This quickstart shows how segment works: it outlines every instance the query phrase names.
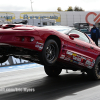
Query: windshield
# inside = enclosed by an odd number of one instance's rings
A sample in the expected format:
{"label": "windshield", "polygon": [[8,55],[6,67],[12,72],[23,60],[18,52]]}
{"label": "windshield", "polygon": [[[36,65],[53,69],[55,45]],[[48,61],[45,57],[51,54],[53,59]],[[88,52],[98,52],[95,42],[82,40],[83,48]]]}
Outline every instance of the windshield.
{"label": "windshield", "polygon": [[71,27],[63,26],[46,26],[47,28],[56,30],[57,31],[61,33],[66,34],[73,29]]}

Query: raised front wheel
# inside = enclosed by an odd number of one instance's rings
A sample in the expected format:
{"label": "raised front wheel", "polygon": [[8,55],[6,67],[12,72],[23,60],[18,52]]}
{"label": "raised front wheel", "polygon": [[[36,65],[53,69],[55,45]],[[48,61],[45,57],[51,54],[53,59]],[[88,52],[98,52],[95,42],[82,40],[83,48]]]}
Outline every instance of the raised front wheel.
{"label": "raised front wheel", "polygon": [[51,40],[47,40],[44,46],[42,53],[42,58],[41,58],[44,64],[45,65],[50,66],[54,65],[57,60],[59,54],[59,50],[58,45],[55,40],[49,39]]}

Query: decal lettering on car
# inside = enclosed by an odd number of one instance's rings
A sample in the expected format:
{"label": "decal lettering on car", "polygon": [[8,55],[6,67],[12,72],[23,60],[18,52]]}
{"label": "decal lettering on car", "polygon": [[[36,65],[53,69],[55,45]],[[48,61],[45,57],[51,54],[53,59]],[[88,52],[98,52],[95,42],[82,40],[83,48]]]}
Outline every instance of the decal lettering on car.
{"label": "decal lettering on car", "polygon": [[81,62],[79,61],[81,61],[81,56],[78,56],[77,61]]}
{"label": "decal lettering on car", "polygon": [[73,60],[77,60],[77,56],[73,56]]}
{"label": "decal lettering on car", "polygon": [[77,56],[77,54],[75,53],[71,54],[74,56]]}
{"label": "decal lettering on car", "polygon": [[77,60],[77,54],[75,53],[71,54],[73,55],[73,60]]}
{"label": "decal lettering on car", "polygon": [[85,64],[87,65],[91,65],[91,63],[88,59]]}
{"label": "decal lettering on car", "polygon": [[65,58],[65,55],[61,55],[60,58],[63,59]]}
{"label": "decal lettering on car", "polygon": [[95,60],[91,59],[87,59],[86,63],[85,61],[85,66],[89,68],[92,68],[94,66],[95,62]]}
{"label": "decal lettering on car", "polygon": [[76,47],[80,48],[81,49],[87,50],[87,48],[83,46],[81,46],[77,44],[76,43]]}
{"label": "decal lettering on car", "polygon": [[[87,58],[78,54],[68,51],[67,50],[66,55],[64,55],[63,59],[67,61],[72,62],[79,65],[86,67],[90,69],[94,66],[95,62],[95,60]],[[63,56],[63,55],[62,54],[62,56]]]}
{"label": "decal lettering on car", "polygon": [[36,43],[35,47],[36,47],[40,50],[44,49],[43,48],[43,43],[37,42]]}
{"label": "decal lettering on car", "polygon": [[70,55],[74,54],[72,52],[68,51],[67,50],[66,54]]}

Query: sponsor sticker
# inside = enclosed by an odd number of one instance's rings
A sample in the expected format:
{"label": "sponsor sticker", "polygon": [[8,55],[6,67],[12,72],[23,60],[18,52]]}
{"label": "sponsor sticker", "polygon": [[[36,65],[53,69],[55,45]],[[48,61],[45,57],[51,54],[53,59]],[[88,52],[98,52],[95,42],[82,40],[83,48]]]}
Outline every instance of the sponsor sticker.
{"label": "sponsor sticker", "polygon": [[81,56],[78,56],[77,61],[81,62],[79,61],[81,61]]}
{"label": "sponsor sticker", "polygon": [[73,56],[73,60],[77,60],[78,57],[77,56]]}
{"label": "sponsor sticker", "polygon": [[63,59],[65,58],[65,55],[61,55],[60,58]]}
{"label": "sponsor sticker", "polygon": [[95,60],[91,59],[87,59],[85,63],[85,66],[88,68],[90,68],[90,66],[93,67],[95,62]]}
{"label": "sponsor sticker", "polygon": [[86,57],[78,55],[78,54],[70,52],[71,51],[67,51],[66,54],[66,56],[64,56],[64,60],[69,61],[82,66],[85,66],[90,69],[94,66],[95,60],[86,58]]}
{"label": "sponsor sticker", "polygon": [[87,60],[86,63],[86,65],[91,65],[91,61]]}
{"label": "sponsor sticker", "polygon": [[68,51],[67,50],[66,54],[70,55],[74,54],[72,52]]}
{"label": "sponsor sticker", "polygon": [[70,61],[70,58],[65,57],[65,59],[63,60]]}
{"label": "sponsor sticker", "polygon": [[36,47],[40,50],[44,49],[43,48],[43,43],[36,42],[35,48]]}
{"label": "sponsor sticker", "polygon": [[77,56],[77,54],[75,53],[71,54],[74,56]]}

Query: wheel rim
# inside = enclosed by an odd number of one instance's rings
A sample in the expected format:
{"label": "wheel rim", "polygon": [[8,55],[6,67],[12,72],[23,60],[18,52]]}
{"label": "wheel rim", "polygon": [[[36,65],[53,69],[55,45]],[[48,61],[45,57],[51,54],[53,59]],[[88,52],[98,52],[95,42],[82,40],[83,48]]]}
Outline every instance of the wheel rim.
{"label": "wheel rim", "polygon": [[56,53],[56,48],[54,44],[51,44],[47,46],[46,51],[46,59],[49,61],[53,61],[55,59]]}

